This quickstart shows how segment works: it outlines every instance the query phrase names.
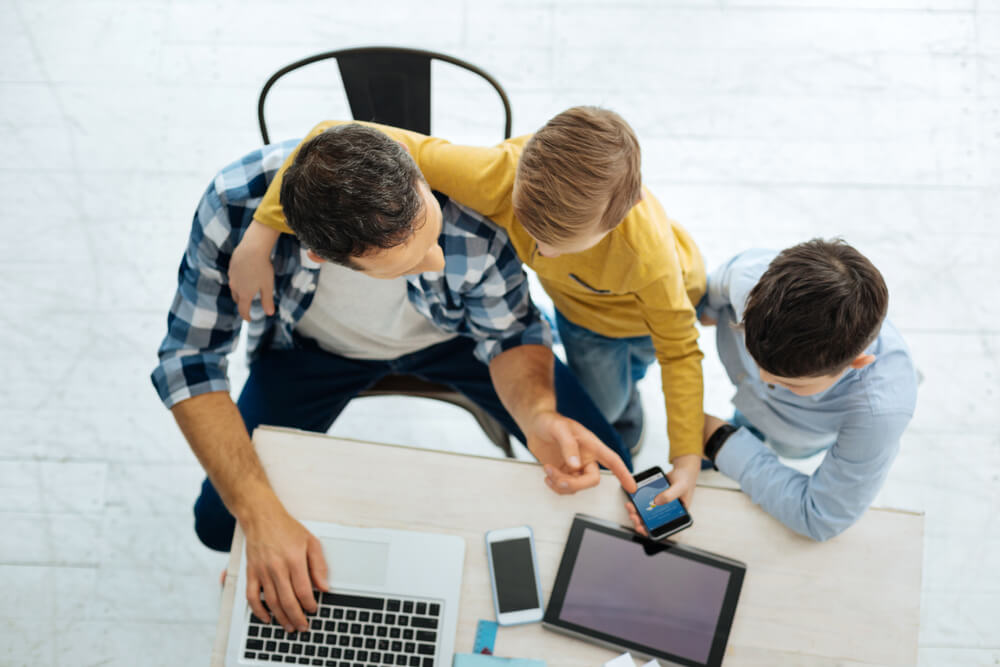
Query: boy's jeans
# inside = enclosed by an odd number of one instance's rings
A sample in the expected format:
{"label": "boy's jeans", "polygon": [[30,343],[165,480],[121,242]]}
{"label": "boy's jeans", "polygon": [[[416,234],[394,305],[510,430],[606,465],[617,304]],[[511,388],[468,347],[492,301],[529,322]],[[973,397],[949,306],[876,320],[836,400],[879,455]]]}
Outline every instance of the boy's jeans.
{"label": "boy's jeans", "polygon": [[607,421],[613,425],[620,435],[626,448],[631,450],[640,442],[643,426],[643,411],[636,384],[643,378],[649,365],[655,360],[655,352],[651,338],[647,336],[620,338],[607,337],[570,322],[557,309],[556,321],[560,337],[566,349],[567,364],[590,395]]}

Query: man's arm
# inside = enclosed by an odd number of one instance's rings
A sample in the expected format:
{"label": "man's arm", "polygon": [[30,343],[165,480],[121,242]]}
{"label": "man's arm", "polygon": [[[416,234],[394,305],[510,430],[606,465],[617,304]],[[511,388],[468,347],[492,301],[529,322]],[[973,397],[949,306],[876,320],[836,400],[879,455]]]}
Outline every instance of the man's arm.
{"label": "man's arm", "polygon": [[[249,183],[261,174],[244,163],[215,179],[198,206],[178,277],[178,286],[168,317],[168,330],[159,350],[160,363],[153,372],[152,381],[166,407],[171,409],[184,435],[230,511],[238,518],[247,535],[248,573],[254,583],[246,594],[255,614],[264,619],[269,617],[259,598],[262,587],[272,612],[288,628],[305,626],[300,603],[311,609],[315,608],[308,577],[301,574],[312,569],[318,585],[325,576],[325,564],[317,544],[302,546],[304,528],[286,515],[267,483],[239,412],[229,396],[230,387],[226,371],[226,359],[236,345],[241,324],[236,304],[226,283],[225,268],[240,230],[233,228],[231,216],[241,220],[239,201],[230,201],[228,187],[242,194],[241,183]],[[290,554],[288,544],[299,549]]]}
{"label": "man's arm", "polygon": [[525,435],[528,448],[543,465],[546,473],[546,482],[556,493],[571,493],[597,485],[600,481],[599,464],[611,470],[625,489],[634,492],[635,482],[621,458],[578,422],[557,413],[553,374],[554,358],[550,349],[542,345],[521,345],[509,349],[494,357],[489,365],[490,375],[499,397]]}
{"label": "man's arm", "polygon": [[818,541],[829,540],[857,521],[877,495],[898,452],[901,435],[912,415],[905,413],[895,413],[888,415],[857,415],[841,432],[819,467],[812,475],[805,475],[781,463],[777,456],[746,428],[742,427],[727,439],[716,456],[716,465],[723,474],[737,481],[754,502],[789,528]]}
{"label": "man's arm", "polygon": [[[270,486],[238,410],[227,392],[212,392],[196,396],[173,405],[172,412],[181,430],[226,506],[239,522],[246,535],[247,559],[247,597],[254,615],[263,620],[270,620],[268,608],[287,631],[309,629],[302,608],[311,613],[317,611],[311,585],[327,590],[325,563],[319,541],[285,510]],[[260,597],[261,589],[267,602],[266,608]]]}
{"label": "man's arm", "polygon": [[[596,484],[599,478],[596,460],[613,471],[628,489],[634,484],[623,461],[580,423],[559,415],[554,388],[554,358],[550,349],[551,331],[530,299],[527,277],[505,231],[475,212],[450,204],[445,210],[445,224],[442,238],[446,260],[445,274],[438,284],[427,284],[425,275],[414,279],[425,287],[418,291],[414,305],[434,322],[448,321],[460,332],[477,340],[475,354],[479,360],[487,364],[498,395],[525,435],[529,449],[546,467],[550,484],[556,492],[567,493]],[[450,262],[449,257],[461,256],[460,262]],[[461,271],[452,275],[449,268]]]}

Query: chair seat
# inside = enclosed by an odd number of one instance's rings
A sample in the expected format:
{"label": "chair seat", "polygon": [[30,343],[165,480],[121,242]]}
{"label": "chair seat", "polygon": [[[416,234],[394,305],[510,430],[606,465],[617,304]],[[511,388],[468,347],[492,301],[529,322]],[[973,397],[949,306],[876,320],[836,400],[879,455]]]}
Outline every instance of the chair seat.
{"label": "chair seat", "polygon": [[449,403],[466,410],[471,414],[490,441],[502,450],[507,458],[515,458],[509,435],[504,426],[485,410],[463,394],[445,385],[432,382],[413,375],[387,375],[359,395],[361,397],[399,395],[432,399]]}

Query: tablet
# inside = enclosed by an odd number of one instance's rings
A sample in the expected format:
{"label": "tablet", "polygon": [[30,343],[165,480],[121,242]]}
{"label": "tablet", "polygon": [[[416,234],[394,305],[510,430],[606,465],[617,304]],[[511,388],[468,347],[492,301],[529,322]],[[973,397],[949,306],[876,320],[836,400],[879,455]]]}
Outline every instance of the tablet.
{"label": "tablet", "polygon": [[543,621],[545,627],[616,649],[624,649],[648,658],[662,658],[683,665],[701,667],[721,665],[746,569],[743,563],[690,547],[670,542],[653,542],[621,526],[577,513],[574,519]]}

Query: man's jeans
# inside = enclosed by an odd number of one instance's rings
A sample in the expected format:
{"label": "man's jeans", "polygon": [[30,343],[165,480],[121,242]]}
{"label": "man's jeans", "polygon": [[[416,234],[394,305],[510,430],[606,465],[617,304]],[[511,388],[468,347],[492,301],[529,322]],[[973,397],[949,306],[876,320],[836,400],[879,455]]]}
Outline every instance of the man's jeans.
{"label": "man's jeans", "polygon": [[641,436],[643,423],[642,408],[636,385],[644,376],[648,367],[655,359],[655,350],[650,336],[619,338],[606,337],[571,322],[556,310],[556,319],[560,337],[565,347],[568,365],[597,405],[605,419],[615,426],[626,446],[630,449],[637,445]]}
{"label": "man's jeans", "polygon": [[[299,338],[297,349],[265,351],[250,367],[250,373],[237,404],[249,433],[262,424],[291,427],[325,433],[351,399],[387,374],[409,374],[452,387],[469,398],[501,422],[508,431],[523,443],[524,436],[501,403],[493,387],[487,366],[473,356],[475,341],[462,336],[391,361],[376,361],[349,359],[323,351],[313,341]],[[558,412],[580,422],[619,455],[631,471],[632,461],[628,450],[569,370],[557,358],[555,372],[555,385]],[[206,546],[221,551],[230,550],[235,522],[207,477],[194,507],[196,534]]]}

